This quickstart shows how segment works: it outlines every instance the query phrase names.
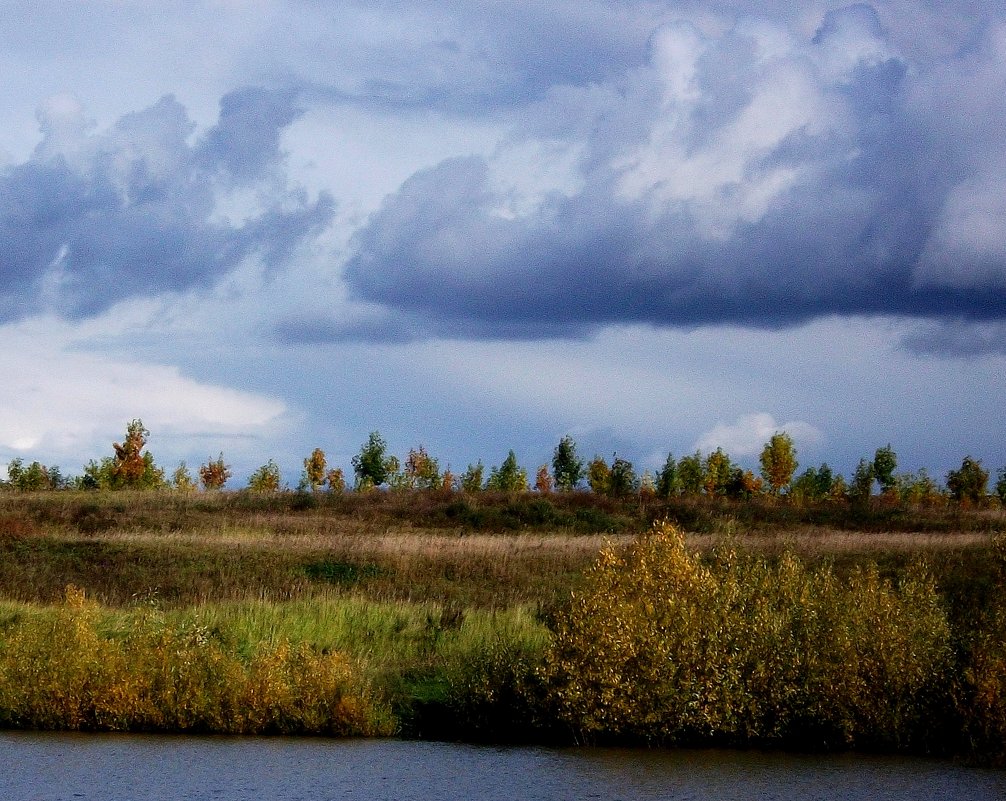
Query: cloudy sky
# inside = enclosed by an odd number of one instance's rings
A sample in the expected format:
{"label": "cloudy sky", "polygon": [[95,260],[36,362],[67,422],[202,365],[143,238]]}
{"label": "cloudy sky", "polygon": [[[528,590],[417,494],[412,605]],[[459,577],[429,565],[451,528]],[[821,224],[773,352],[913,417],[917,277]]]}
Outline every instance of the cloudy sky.
{"label": "cloudy sky", "polygon": [[6,0],[0,29],[0,359],[0,463],[20,455],[78,473],[89,459],[107,455],[131,418],[143,418],[158,464],[195,466],[221,451],[234,468],[236,486],[271,457],[295,485],[303,458],[316,446],[349,472],[351,457],[375,428],[400,457],[420,444],[458,473],[475,460],[498,465],[511,447],[532,473],[568,432],[584,457],[618,454],[652,470],[667,457],[721,446],[747,467],[777,429],[793,435],[803,467],[826,461],[841,473],[889,442],[906,470],[927,467],[940,478],[970,453],[994,471],[1006,462],[1006,12],[993,0],[878,0],[869,4],[613,0],[344,2],[340,0]]}

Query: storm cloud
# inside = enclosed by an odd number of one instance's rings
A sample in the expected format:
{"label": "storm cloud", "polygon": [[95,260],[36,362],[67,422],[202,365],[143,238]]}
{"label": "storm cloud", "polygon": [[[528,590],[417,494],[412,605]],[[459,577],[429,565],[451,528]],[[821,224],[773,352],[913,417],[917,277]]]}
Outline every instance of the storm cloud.
{"label": "storm cloud", "polygon": [[[425,321],[430,332],[548,331],[574,337],[608,324],[635,323],[685,327],[727,323],[773,329],[831,315],[891,315],[970,324],[1006,319],[1006,163],[1001,146],[1006,114],[1006,27],[988,25],[979,40],[949,55],[920,60],[898,51],[873,8],[862,4],[828,12],[810,37],[781,23],[744,16],[722,33],[706,33],[687,21],[663,25],[652,33],[645,63],[613,80],[584,87],[561,87],[528,108],[525,121],[494,157],[457,157],[413,175],[357,233],[344,277],[355,298]],[[542,143],[572,166],[562,177],[526,188],[540,167],[512,157]],[[579,115],[556,114],[556,109],[576,106]]]}
{"label": "storm cloud", "polygon": [[[282,265],[298,245],[330,223],[333,199],[323,192],[313,200],[285,181],[278,135],[297,115],[292,93],[242,88],[222,97],[219,122],[190,144],[195,128],[182,105],[169,95],[147,109],[123,116],[107,131],[96,133],[79,104],[69,96],[51,99],[38,113],[42,137],[30,159],[0,170],[0,320],[18,319],[43,311],[74,318],[92,315],[125,298],[209,286],[250,256],[258,256],[267,268]],[[234,187],[253,191],[256,199],[232,219],[220,212],[219,203]]]}

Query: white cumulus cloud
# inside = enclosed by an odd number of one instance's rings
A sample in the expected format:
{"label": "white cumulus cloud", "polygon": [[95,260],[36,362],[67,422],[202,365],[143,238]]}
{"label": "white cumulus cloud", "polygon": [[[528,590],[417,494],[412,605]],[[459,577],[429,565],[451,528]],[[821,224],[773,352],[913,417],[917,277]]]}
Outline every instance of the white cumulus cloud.
{"label": "white cumulus cloud", "polygon": [[732,456],[750,456],[759,453],[770,438],[777,432],[785,432],[792,437],[796,445],[818,443],[822,438],[822,432],[813,425],[799,420],[777,423],[772,415],[766,412],[757,412],[740,416],[734,423],[719,423],[697,439],[695,447],[704,452],[710,452],[719,447]]}

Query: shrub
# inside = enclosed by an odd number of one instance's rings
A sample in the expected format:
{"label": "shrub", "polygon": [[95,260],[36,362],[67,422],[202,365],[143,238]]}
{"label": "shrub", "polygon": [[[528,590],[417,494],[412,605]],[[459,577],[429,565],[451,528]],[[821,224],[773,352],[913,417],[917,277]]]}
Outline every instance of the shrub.
{"label": "shrub", "polygon": [[895,587],[873,568],[859,569],[844,583],[829,568],[810,570],[794,555],[786,552],[776,563],[725,546],[707,562],[686,549],[681,530],[662,522],[623,553],[607,547],[589,574],[588,586],[566,613],[557,616],[554,647],[545,669],[556,713],[580,739],[615,738],[662,743],[794,743],[827,747],[882,744],[904,745],[923,731],[928,698],[945,679],[951,665],[950,630],[931,579],[918,568]]}

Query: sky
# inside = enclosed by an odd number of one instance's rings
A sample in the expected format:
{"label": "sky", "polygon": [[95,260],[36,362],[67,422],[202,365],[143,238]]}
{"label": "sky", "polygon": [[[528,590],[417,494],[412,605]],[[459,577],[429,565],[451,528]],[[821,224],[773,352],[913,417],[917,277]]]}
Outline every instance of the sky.
{"label": "sky", "polygon": [[0,461],[37,459],[72,475],[111,452],[131,419],[142,418],[156,462],[170,472],[183,459],[193,469],[222,452],[238,485],[271,458],[292,486],[314,447],[350,474],[352,457],[375,429],[399,458],[420,445],[457,474],[479,459],[491,468],[512,449],[531,475],[567,434],[583,456],[627,457],[639,471],[659,469],[667,456],[724,448],[741,465],[756,468],[761,447],[778,430],[792,435],[802,469],[825,462],[845,474],[890,443],[904,471],[925,467],[940,480],[970,454],[994,473],[1006,459],[1006,9],[991,0],[876,0],[873,4],[619,0],[345,2],[341,0],[6,0],[0,32],[0,368]]}

